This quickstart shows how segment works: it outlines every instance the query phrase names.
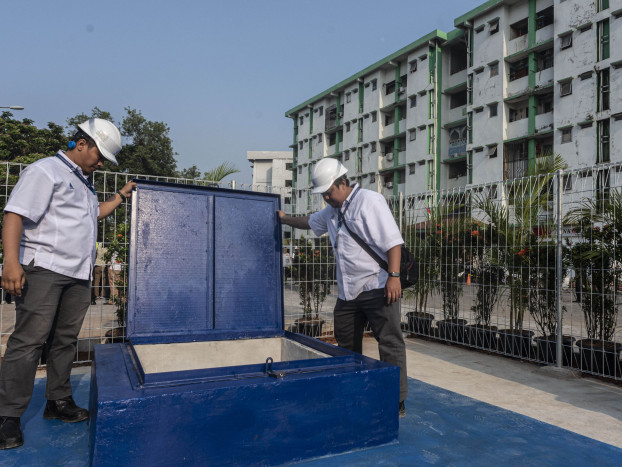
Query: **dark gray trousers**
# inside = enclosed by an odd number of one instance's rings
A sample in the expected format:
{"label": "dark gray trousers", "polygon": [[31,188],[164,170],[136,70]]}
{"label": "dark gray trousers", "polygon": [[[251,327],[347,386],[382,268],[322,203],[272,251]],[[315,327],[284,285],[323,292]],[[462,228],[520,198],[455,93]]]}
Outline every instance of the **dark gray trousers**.
{"label": "dark gray trousers", "polygon": [[362,354],[362,341],[365,323],[369,322],[375,338],[378,342],[380,361],[400,367],[400,401],[407,399],[408,391],[405,345],[401,328],[401,320],[399,302],[387,305],[384,295],[384,289],[377,289],[361,293],[356,299],[348,301],[338,299],[334,309],[334,333],[339,346]]}
{"label": "dark gray trousers", "polygon": [[23,266],[26,278],[26,284],[21,297],[15,297],[16,307],[16,320],[15,329],[8,341],[5,355],[0,368],[0,416],[22,417],[31,399],[36,371],[44,343],[48,345],[46,399],[57,400],[71,395],[70,373],[76,352],[77,337],[90,302],[90,281],[74,279],[39,267]]}

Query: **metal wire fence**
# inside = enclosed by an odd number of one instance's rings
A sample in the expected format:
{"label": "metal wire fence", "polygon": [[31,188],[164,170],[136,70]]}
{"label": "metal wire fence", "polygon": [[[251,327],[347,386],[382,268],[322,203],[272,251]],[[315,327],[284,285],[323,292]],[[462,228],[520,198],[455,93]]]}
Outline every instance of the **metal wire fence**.
{"label": "metal wire fence", "polygon": [[[401,304],[403,328],[408,333],[541,363],[555,364],[614,379],[622,379],[620,359],[622,337],[616,323],[622,290],[622,263],[617,246],[622,243],[622,165],[609,164],[439,192],[426,192],[386,199],[410,249],[417,258],[420,271],[418,284],[405,291]],[[285,328],[317,337],[333,336],[332,311],[337,297],[336,272],[332,248],[327,238],[316,238],[312,232],[283,228],[284,300]],[[90,362],[94,343],[122,341],[124,335],[129,211],[126,204],[99,224],[98,243],[105,250],[101,288],[97,286],[78,341],[76,362]],[[320,197],[298,189],[229,183],[217,186],[281,194],[283,210],[290,214],[304,215],[322,208]],[[104,200],[132,178],[138,178],[188,184],[211,185],[208,181],[158,177],[97,171],[93,179],[99,196]],[[1,184],[0,202],[3,208],[22,168],[16,164],[0,164]],[[15,320],[14,305],[3,302],[0,308],[0,335],[3,354]]]}

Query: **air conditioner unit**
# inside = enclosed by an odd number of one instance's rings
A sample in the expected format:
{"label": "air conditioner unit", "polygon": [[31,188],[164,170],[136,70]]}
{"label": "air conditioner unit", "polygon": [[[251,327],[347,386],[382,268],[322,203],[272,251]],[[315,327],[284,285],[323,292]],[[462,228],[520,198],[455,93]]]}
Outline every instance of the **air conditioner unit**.
{"label": "air conditioner unit", "polygon": [[385,156],[387,160],[388,161],[392,161],[394,156],[393,157],[393,153],[386,153]]}
{"label": "air conditioner unit", "polygon": [[398,89],[398,93],[401,94],[405,92],[405,88],[402,86],[401,85]]}
{"label": "air conditioner unit", "polygon": [[393,186],[393,182],[391,181],[389,181],[385,183],[385,187],[388,188],[392,188]]}
{"label": "air conditioner unit", "polygon": [[343,116],[343,112],[339,112],[338,115],[339,118],[342,118]]}

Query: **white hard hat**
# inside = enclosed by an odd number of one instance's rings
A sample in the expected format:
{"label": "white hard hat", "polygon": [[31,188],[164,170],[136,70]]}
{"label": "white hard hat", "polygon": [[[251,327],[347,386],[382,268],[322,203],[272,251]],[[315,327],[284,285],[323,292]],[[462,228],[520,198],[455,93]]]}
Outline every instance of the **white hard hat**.
{"label": "white hard hat", "polygon": [[97,118],[92,118],[78,125],[78,127],[94,140],[101,154],[108,160],[118,165],[115,155],[121,150],[122,146],[121,135],[117,127],[112,123],[106,120]]}
{"label": "white hard hat", "polygon": [[312,183],[314,187],[312,191],[314,194],[326,192],[334,182],[336,180],[347,172],[347,169],[338,160],[331,158],[325,158],[318,162],[314,168],[311,178]]}

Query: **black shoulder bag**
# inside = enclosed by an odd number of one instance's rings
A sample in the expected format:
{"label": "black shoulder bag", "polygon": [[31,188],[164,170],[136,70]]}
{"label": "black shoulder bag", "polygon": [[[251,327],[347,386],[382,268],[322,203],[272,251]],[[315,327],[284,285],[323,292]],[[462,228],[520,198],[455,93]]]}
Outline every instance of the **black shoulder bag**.
{"label": "black shoulder bag", "polygon": [[[403,243],[401,247],[400,276],[401,288],[405,289],[416,284],[418,280],[419,268],[416,260],[412,254]],[[340,220],[353,239],[379,264],[381,268],[388,272],[388,265],[371,247],[349,228],[340,210],[339,212]]]}

